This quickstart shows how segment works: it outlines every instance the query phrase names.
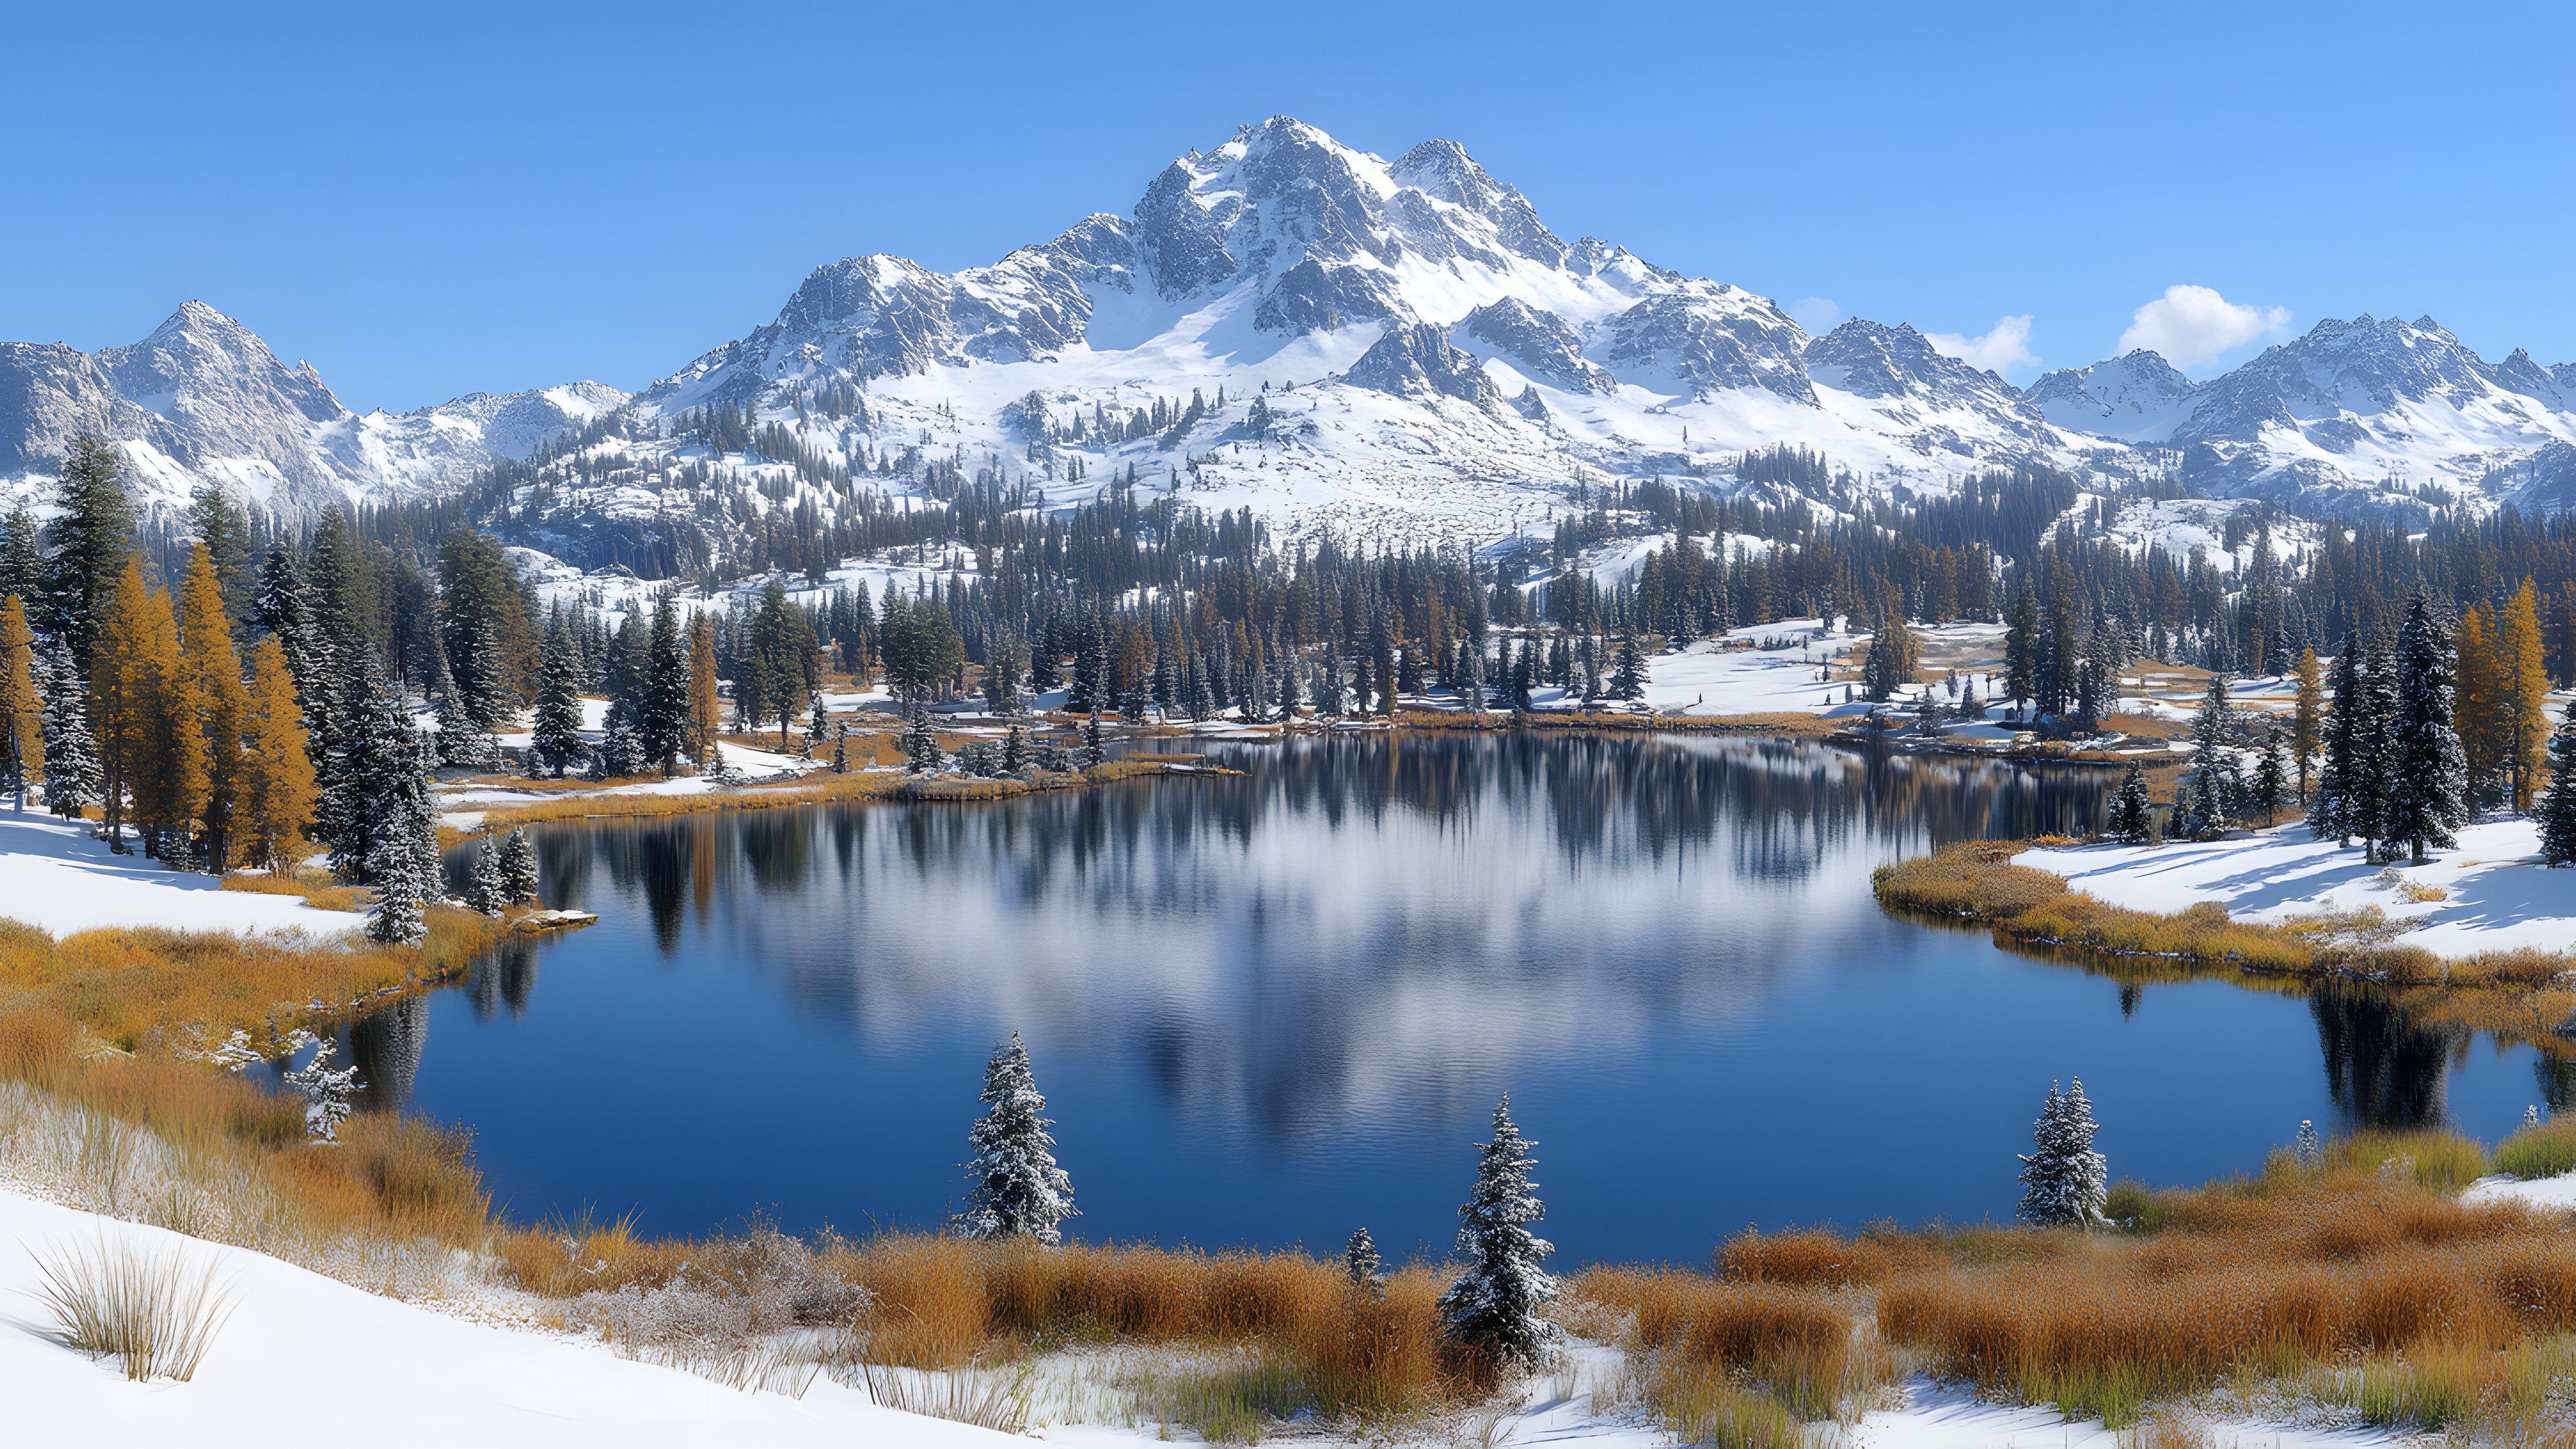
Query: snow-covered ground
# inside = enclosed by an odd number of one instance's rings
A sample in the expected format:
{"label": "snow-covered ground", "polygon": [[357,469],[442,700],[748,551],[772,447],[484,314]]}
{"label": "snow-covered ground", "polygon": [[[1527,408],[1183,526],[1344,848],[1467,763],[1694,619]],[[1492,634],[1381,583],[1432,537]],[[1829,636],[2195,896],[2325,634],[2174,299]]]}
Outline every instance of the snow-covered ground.
{"label": "snow-covered ground", "polygon": [[74,825],[47,814],[0,809],[0,917],[31,924],[58,937],[96,928],[141,926],[264,933],[295,930],[326,938],[363,923],[356,913],[312,909],[297,896],[225,891],[212,876],[176,871],[139,853],[115,856],[87,824]]}
{"label": "snow-covered ground", "polygon": [[2017,863],[2059,874],[2070,886],[2114,906],[2173,914],[2205,900],[2222,903],[2237,920],[2277,924],[2291,919],[2374,906],[2407,925],[2397,944],[2420,946],[2444,958],[2525,946],[2548,950],[2576,950],[2576,870],[2551,869],[2539,863],[2537,823],[2527,818],[2503,818],[2463,827],[2457,847],[2430,851],[2426,863],[2390,869],[2366,864],[2359,848],[2311,838],[2302,822],[2263,831],[2237,832],[2215,842],[2171,842],[2161,846],[2090,845],[2033,850],[2016,857]]}
{"label": "snow-covered ground", "polygon": [[[818,1375],[802,1396],[730,1389],[688,1373],[622,1358],[596,1339],[473,1320],[470,1302],[425,1306],[379,1297],[265,1255],[61,1206],[0,1188],[0,1300],[9,1304],[0,1350],[10,1442],[32,1444],[177,1442],[268,1447],[277,1441],[282,1413],[310,1423],[363,1424],[368,1441],[381,1445],[563,1446],[872,1445],[895,1449],[998,1449],[1014,1440],[992,1431],[875,1406],[863,1390]],[[95,1361],[62,1345],[37,1298],[43,1262],[101,1248],[179,1255],[191,1274],[211,1270],[230,1311],[191,1381],[128,1382],[113,1360]],[[2052,1409],[1993,1406],[1919,1380],[1906,1385],[1906,1408],[1869,1413],[1842,1442],[1871,1449],[1991,1449],[2007,1446],[2109,1449],[2120,1441],[2097,1423],[2065,1423]],[[1632,1412],[1596,1412],[1591,1394],[1616,1357],[1598,1345],[1578,1345],[1574,1394],[1558,1398],[1544,1378],[1531,1385],[1518,1410],[1503,1413],[1491,1443],[1579,1444],[1585,1449],[1650,1449],[1671,1437]],[[2383,1435],[2244,1422],[2212,1424],[2217,1440],[2299,1449],[2394,1442]],[[1138,1449],[1163,1437],[1154,1424],[1058,1422],[1034,1426],[1031,1437],[1096,1449]],[[1072,1401],[1041,1364],[1037,1418]],[[1299,1442],[1340,1445],[1339,1439],[1309,1434]]]}
{"label": "snow-covered ground", "polygon": [[[0,1318],[0,1384],[6,1384],[7,1440],[24,1445],[172,1443],[269,1446],[296,1423],[358,1425],[371,1444],[511,1446],[903,1445],[908,1449],[961,1449],[1004,1442],[989,1431],[877,1408],[856,1392],[823,1379],[801,1400],[774,1393],[739,1392],[686,1373],[618,1358],[601,1344],[488,1326],[367,1293],[270,1257],[0,1192]],[[113,1361],[93,1362],[51,1337],[51,1320],[31,1296],[39,1286],[39,1256],[99,1244],[184,1253],[191,1266],[213,1268],[232,1311],[191,1382],[128,1382]]]}

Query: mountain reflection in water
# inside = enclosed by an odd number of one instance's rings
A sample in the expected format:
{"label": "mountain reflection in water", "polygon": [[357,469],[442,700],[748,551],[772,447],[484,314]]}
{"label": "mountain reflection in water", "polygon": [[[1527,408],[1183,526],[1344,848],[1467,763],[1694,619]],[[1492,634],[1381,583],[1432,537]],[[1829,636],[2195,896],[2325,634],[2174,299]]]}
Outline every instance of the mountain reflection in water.
{"label": "mountain reflection in water", "polygon": [[2300,1121],[2436,1121],[2449,1111],[2494,1136],[2539,1092],[2529,1066],[2417,1028],[2365,996],[2296,1000],[2209,981],[2139,987],[1997,951],[1984,934],[1887,918],[1869,897],[1870,868],[1959,838],[2084,830],[2101,808],[2103,776],[1737,738],[1367,735],[1210,747],[1242,777],[1168,779],[982,805],[817,807],[547,827],[537,834],[546,902],[602,912],[601,925],[539,944],[517,939],[477,963],[463,987],[384,1013],[351,1034],[373,1100],[469,1124],[498,1192],[524,1218],[594,1204],[686,1232],[762,1207],[789,1223],[935,1223],[952,1202],[982,1060],[999,1035],[1026,1033],[1091,1237],[1330,1245],[1364,1222],[1385,1242],[1445,1245],[1482,1118],[1505,1090],[1538,1146],[1553,1236],[1576,1256],[1693,1259],[1743,1224],[2009,1213],[2017,1151],[2050,1080],[2084,1076],[2116,1171],[2169,1182],[2253,1169]]}

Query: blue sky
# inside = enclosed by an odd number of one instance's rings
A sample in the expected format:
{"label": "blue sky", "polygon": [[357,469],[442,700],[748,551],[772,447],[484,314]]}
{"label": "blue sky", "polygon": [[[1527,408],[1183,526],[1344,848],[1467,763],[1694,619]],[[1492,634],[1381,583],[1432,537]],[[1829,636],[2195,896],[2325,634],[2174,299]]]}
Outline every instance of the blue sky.
{"label": "blue sky", "polygon": [[633,388],[770,318],[808,269],[842,255],[891,250],[943,269],[989,261],[1098,209],[1124,213],[1170,157],[1281,111],[1387,156],[1434,135],[1457,139],[1564,235],[1599,234],[1661,264],[1772,294],[1811,319],[1860,315],[1944,335],[2017,381],[2148,338],[2218,369],[2325,316],[2431,314],[2492,359],[2523,345],[2544,362],[2576,360],[2576,296],[2568,281],[2576,10],[2452,6],[1517,6],[1383,5],[838,7],[272,9],[246,21],[203,6],[18,7],[0,66],[11,130],[0,202],[0,338],[99,347],[138,339],[189,296],[240,317],[287,358],[308,357],[351,406],[400,408],[587,377]]}

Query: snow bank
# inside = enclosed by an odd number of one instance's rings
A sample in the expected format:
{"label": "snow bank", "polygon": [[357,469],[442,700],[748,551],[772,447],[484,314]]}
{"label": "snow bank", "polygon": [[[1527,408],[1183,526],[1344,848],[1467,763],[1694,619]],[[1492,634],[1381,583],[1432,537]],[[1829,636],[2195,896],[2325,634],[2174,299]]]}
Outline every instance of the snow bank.
{"label": "snow bank", "polygon": [[[2214,842],[2176,842],[2157,847],[2095,845],[2027,851],[2014,862],[2062,875],[2070,886],[2114,906],[2173,914],[2205,900],[2222,903],[2237,920],[2278,925],[2293,918],[2375,906],[2409,926],[2396,942],[2455,958],[2498,949],[2576,950],[2576,870],[2552,870],[2539,863],[2537,822],[2516,816],[2463,827],[2457,848],[2430,851],[2426,864],[2389,870],[2364,863],[2361,849],[2310,838],[2303,822],[2263,831],[2238,832]],[[2429,896],[2438,891],[2439,899],[2410,900],[2409,893]]]}
{"label": "snow bank", "polygon": [[2549,1178],[2522,1180],[2504,1174],[2480,1178],[2462,1191],[2460,1202],[2469,1205],[2517,1202],[2539,1211],[2562,1212],[2576,1211],[2576,1172]]}
{"label": "snow bank", "polygon": [[[369,1441],[388,1446],[473,1444],[482,1449],[528,1446],[874,1445],[892,1449],[998,1449],[1012,1440],[986,1430],[877,1407],[861,1392],[820,1376],[802,1398],[732,1390],[686,1373],[619,1358],[602,1343],[533,1329],[502,1327],[370,1294],[265,1255],[0,1192],[0,1299],[14,1303],[12,1331],[0,1333],[0,1383],[8,1383],[11,1441],[36,1444],[170,1442],[265,1449],[276,1440],[281,1412],[319,1423],[364,1424]],[[192,1271],[211,1264],[233,1310],[191,1382],[128,1382],[113,1361],[96,1362],[59,1344],[35,1299],[40,1258],[99,1243],[183,1254]],[[2051,1409],[1991,1405],[1918,1379],[1903,1386],[1907,1407],[1869,1413],[1844,1442],[1876,1449],[1986,1449],[2008,1445],[2109,1447],[2118,1441],[2097,1423],[2065,1423]],[[1649,1449],[1670,1437],[1630,1413],[1595,1408],[1589,1389],[1612,1375],[1616,1353],[1602,1345],[1575,1343],[1575,1394],[1553,1399],[1541,1378],[1518,1411],[1504,1415],[1493,1442],[1580,1443],[1587,1449]],[[2289,1449],[2393,1443],[2387,1435],[2218,1420],[2213,1431]],[[1093,1449],[1139,1449],[1158,1438],[1156,1427],[1051,1422],[1043,1438]],[[1065,1409],[1040,1382],[1035,1408]]]}
{"label": "snow bank", "polygon": [[[538,1333],[489,1327],[366,1293],[264,1255],[0,1193],[0,1299],[17,1322],[0,1335],[0,1383],[6,1383],[11,1442],[29,1444],[184,1442],[199,1446],[271,1446],[287,1421],[362,1426],[368,1441],[386,1445],[566,1446],[885,1445],[916,1449],[979,1449],[1009,1442],[992,1432],[874,1407],[862,1394],[821,1378],[803,1399],[731,1390],[689,1374],[617,1358],[604,1346]],[[38,1256],[101,1241],[165,1252],[178,1247],[192,1265],[212,1264],[230,1288],[233,1311],[192,1382],[129,1383],[113,1361],[93,1362],[50,1337],[50,1320],[28,1295],[38,1286]]]}
{"label": "snow bank", "polygon": [[0,810],[0,916],[33,925],[58,937],[102,927],[152,926],[186,930],[258,933],[295,930],[328,937],[364,922],[358,913],[309,909],[299,897],[227,891],[212,876],[174,871],[139,854],[117,856],[91,834],[92,828],[38,813]]}

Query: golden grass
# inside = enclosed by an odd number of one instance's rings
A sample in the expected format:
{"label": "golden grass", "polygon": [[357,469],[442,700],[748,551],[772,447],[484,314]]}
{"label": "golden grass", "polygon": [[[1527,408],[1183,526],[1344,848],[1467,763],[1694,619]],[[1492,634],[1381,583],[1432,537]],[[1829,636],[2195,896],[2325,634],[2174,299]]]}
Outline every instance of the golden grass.
{"label": "golden grass", "polygon": [[324,942],[287,935],[248,936],[225,932],[186,932],[153,927],[110,928],[76,933],[59,940],[35,927],[0,918],[0,1014],[51,1008],[119,1049],[132,1051],[153,1033],[194,1027],[218,1042],[232,1030],[249,1031],[254,1044],[265,1047],[302,1024],[343,1016],[373,997],[448,979],[499,936],[502,924],[479,915],[438,906],[428,910],[429,940],[418,949]]}
{"label": "golden grass", "polygon": [[57,1007],[32,1005],[0,1017],[0,1081],[23,1081],[61,1103],[78,1105],[104,1119],[141,1127],[202,1168],[230,1166],[254,1174],[282,1200],[280,1215],[321,1236],[357,1229],[381,1229],[454,1246],[480,1246],[489,1220],[489,1200],[464,1138],[419,1119],[360,1113],[341,1126],[339,1148],[308,1149],[301,1104],[200,1062],[147,1051],[128,1056],[82,1052],[83,1027]]}

